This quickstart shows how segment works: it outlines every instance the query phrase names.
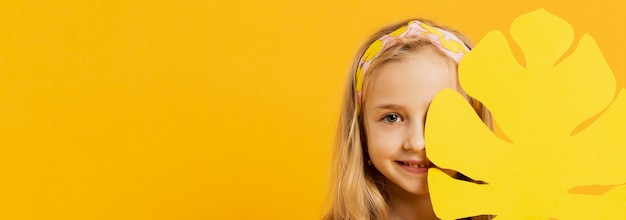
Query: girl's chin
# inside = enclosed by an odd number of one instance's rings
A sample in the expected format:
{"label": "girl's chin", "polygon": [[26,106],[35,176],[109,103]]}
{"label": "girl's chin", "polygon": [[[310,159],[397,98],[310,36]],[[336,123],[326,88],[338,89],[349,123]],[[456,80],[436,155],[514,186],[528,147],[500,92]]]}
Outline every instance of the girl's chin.
{"label": "girl's chin", "polygon": [[387,184],[392,194],[402,194],[414,196],[424,195],[428,195],[429,194],[429,190],[426,181],[422,182],[416,183],[415,182],[409,183],[405,183],[401,185],[400,186],[394,183],[395,184]]}

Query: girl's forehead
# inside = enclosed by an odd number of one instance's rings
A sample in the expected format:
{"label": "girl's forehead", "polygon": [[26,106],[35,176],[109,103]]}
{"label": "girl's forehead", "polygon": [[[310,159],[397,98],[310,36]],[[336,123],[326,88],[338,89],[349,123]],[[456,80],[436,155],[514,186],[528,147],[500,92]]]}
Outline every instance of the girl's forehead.
{"label": "girl's forehead", "polygon": [[365,97],[366,100],[365,105],[386,105],[393,104],[412,105],[416,104],[423,105],[428,105],[436,94],[444,88],[450,88],[458,90],[456,63],[440,56],[428,53],[417,53],[413,56],[409,56],[405,58],[386,63],[379,67],[368,82],[366,86]]}

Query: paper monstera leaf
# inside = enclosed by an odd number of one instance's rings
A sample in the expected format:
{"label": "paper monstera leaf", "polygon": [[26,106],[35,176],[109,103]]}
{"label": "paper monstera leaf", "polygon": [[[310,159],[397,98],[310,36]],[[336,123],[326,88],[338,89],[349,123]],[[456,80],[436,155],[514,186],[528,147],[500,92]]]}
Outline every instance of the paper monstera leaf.
{"label": "paper monstera leaf", "polygon": [[[461,62],[459,68],[459,79],[466,92],[486,105],[491,111],[494,119],[506,137],[496,136],[478,117],[464,98],[453,90],[444,90],[435,97],[429,110],[425,136],[429,158],[440,167],[456,170],[474,179],[481,180],[488,184],[477,184],[453,179],[439,170],[430,170],[428,178],[432,201],[437,216],[446,220],[486,214],[495,215],[497,219],[626,219],[626,91],[622,89],[616,93],[616,80],[592,37],[585,34],[574,44],[573,28],[566,22],[542,9],[521,16],[514,21],[510,30],[512,38],[520,47],[525,56],[525,65],[520,64],[513,55],[506,39],[500,31],[489,32],[481,41]],[[581,130],[576,128],[586,122],[591,124]]]}

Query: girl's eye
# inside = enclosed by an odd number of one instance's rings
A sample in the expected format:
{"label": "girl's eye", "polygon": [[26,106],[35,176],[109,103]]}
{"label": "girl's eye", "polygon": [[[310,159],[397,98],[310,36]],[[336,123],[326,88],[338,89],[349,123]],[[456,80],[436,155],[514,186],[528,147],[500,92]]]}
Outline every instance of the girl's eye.
{"label": "girl's eye", "polygon": [[399,115],[395,114],[391,114],[384,116],[383,120],[386,122],[391,123],[395,123],[401,121],[401,119]]}

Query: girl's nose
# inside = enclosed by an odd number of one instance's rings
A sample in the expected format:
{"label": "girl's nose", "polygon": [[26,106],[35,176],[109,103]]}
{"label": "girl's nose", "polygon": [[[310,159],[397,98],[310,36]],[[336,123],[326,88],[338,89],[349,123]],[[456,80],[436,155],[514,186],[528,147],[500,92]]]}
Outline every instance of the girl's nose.
{"label": "girl's nose", "polygon": [[418,125],[415,125],[407,126],[407,130],[405,134],[405,139],[403,148],[406,150],[409,150],[417,152],[425,150],[424,126],[424,123],[419,122],[421,123],[415,123]]}

